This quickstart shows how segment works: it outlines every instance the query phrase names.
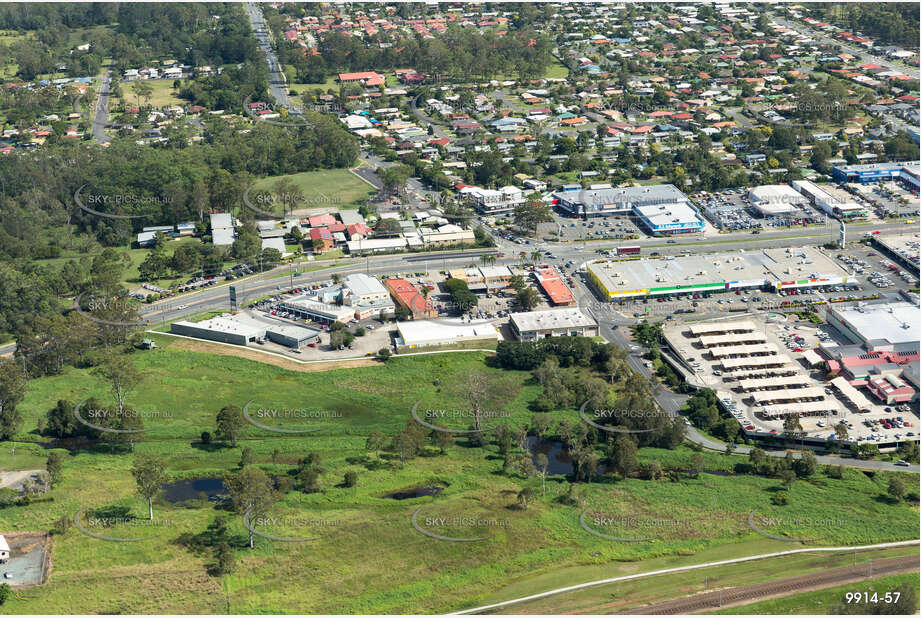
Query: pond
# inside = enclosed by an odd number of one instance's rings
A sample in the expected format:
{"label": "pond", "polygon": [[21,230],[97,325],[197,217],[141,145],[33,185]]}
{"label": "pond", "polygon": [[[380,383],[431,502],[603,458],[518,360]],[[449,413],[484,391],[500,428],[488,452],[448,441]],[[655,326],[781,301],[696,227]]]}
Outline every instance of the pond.
{"label": "pond", "polygon": [[220,477],[211,477],[209,478],[187,479],[162,485],[163,497],[168,503],[179,503],[187,501],[204,499],[215,502],[225,501],[229,499],[229,494]]}
{"label": "pond", "polygon": [[434,486],[430,487],[422,487],[391,493],[383,496],[383,498],[398,500],[402,500],[428,496],[434,496],[439,494],[444,489],[441,487]]}
{"label": "pond", "polygon": [[[532,462],[536,464],[536,455],[539,453],[546,455],[549,463],[548,470],[548,475],[562,475],[569,476],[573,474],[574,469],[571,455],[568,447],[559,441],[541,439],[534,436],[529,436],[527,443],[528,450],[532,455]],[[595,474],[600,475],[604,473],[607,468],[601,463],[597,469]]]}

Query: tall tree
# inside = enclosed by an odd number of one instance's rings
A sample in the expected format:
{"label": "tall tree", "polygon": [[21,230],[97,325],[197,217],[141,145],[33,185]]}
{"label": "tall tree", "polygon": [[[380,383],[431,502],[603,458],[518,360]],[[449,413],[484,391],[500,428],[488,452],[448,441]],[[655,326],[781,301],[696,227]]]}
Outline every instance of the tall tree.
{"label": "tall tree", "polygon": [[216,420],[216,433],[219,439],[229,441],[232,447],[235,447],[239,438],[245,433],[246,422],[241,409],[237,406],[233,405],[228,405],[223,408],[217,413]]}
{"label": "tall tree", "polygon": [[254,521],[264,516],[276,499],[275,491],[272,480],[260,468],[248,467],[236,473],[225,473],[224,478],[224,484],[230,494],[235,509],[244,516],[248,526],[250,548],[254,548]]}
{"label": "tall tree", "polygon": [[166,479],[164,460],[157,455],[144,453],[135,458],[131,471],[136,483],[138,493],[148,501],[149,519],[153,520],[152,500]]}
{"label": "tall tree", "polygon": [[16,408],[23,398],[27,382],[27,377],[16,361],[0,357],[0,440],[9,440],[14,436],[21,426],[22,422],[22,415]]}

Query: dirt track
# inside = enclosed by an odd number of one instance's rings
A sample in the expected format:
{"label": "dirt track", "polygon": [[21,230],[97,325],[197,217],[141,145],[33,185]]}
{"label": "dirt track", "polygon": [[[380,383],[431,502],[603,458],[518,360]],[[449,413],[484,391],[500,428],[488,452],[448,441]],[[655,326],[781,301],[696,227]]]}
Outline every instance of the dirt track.
{"label": "dirt track", "polygon": [[[718,591],[714,591],[631,609],[618,613],[643,615],[700,613],[712,610],[746,604],[770,598],[787,596],[791,594],[826,588],[879,576],[919,571],[919,557],[909,556],[873,561],[871,576],[867,562],[856,566],[832,569],[764,583],[728,588]],[[589,610],[594,613],[605,613],[602,605]]]}
{"label": "dirt track", "polygon": [[371,358],[310,363],[299,363],[244,347],[219,345],[206,342],[180,338],[176,338],[169,343],[169,349],[233,356],[277,366],[288,370],[302,372],[319,372],[332,370],[380,365],[380,361]]}

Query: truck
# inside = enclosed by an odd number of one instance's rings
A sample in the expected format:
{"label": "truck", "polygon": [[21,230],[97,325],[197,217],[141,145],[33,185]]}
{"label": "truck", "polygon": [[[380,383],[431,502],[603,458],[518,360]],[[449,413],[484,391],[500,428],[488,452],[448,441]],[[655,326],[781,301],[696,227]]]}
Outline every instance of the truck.
{"label": "truck", "polygon": [[624,247],[619,247],[616,249],[616,253],[618,256],[631,255],[639,255],[641,252],[641,246],[626,246]]}

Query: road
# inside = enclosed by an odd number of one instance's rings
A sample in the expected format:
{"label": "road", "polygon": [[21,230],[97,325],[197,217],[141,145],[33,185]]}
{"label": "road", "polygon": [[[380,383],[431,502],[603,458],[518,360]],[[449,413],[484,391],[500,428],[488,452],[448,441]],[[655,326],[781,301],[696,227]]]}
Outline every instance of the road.
{"label": "road", "polygon": [[269,92],[277,106],[288,108],[290,114],[299,114],[303,112],[289,100],[287,85],[280,66],[272,48],[269,35],[261,9],[256,3],[246,3],[246,10],[250,21],[251,27],[256,35],[258,46],[265,56],[269,71]]}
{"label": "road", "polygon": [[852,552],[864,550],[881,549],[891,547],[900,547],[918,544],[918,540],[896,542],[862,546],[821,548],[809,548],[755,555],[726,560],[672,568],[593,581],[552,590],[528,596],[456,612],[450,615],[465,615],[483,613],[524,602],[601,585],[681,572],[690,571],[751,561],[780,557],[809,552]]}
{"label": "road", "polygon": [[919,80],[919,71],[892,62],[886,59],[881,58],[841,40],[834,39],[803,24],[790,21],[784,18],[775,16],[773,20],[780,25],[797,31],[823,43],[837,46],[867,63],[872,63],[885,67],[886,69],[911,76],[915,80]]}
{"label": "road", "polygon": [[112,140],[106,135],[104,131],[108,121],[108,112],[107,107],[110,94],[111,70],[107,70],[100,83],[100,89],[92,124],[91,129],[92,134],[95,140],[100,143],[107,143]]}

